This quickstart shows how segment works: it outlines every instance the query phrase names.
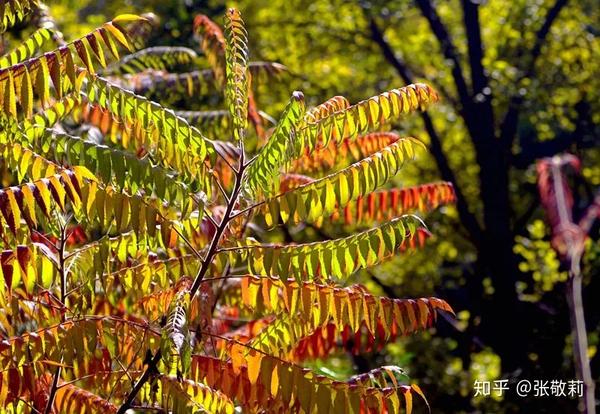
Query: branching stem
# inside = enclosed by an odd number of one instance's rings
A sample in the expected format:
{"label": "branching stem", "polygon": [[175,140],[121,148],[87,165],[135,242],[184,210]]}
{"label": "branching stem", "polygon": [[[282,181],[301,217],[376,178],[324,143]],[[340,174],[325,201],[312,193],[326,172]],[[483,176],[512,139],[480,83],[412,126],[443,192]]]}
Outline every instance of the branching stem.
{"label": "branching stem", "polygon": [[241,146],[241,149],[239,161],[239,168],[235,172],[235,182],[233,191],[227,201],[227,205],[225,213],[220,223],[217,228],[212,240],[208,251],[190,289],[190,297],[194,297],[198,290],[200,285],[210,266],[215,255],[218,251],[218,246],[222,236],[228,225],[235,215],[232,216],[232,212],[238,200],[242,188],[245,169],[250,165],[245,163],[245,158],[243,146]]}
{"label": "branching stem", "polygon": [[[234,188],[230,196],[227,195],[217,179],[216,181],[224,196],[227,203],[226,211],[221,221],[218,225],[205,257],[202,260],[201,266],[190,289],[190,297],[193,298],[197,292],[203,279],[207,272],[218,249],[221,238],[232,218],[232,212],[237,203],[243,184],[245,170],[250,163],[245,163],[245,154],[243,142],[240,142],[240,148],[239,167],[236,169],[228,163],[235,174],[235,181]],[[144,373],[139,379],[116,414],[123,414],[130,408],[137,395],[147,381],[159,373],[157,366],[161,358],[160,349],[148,362],[148,366]]]}

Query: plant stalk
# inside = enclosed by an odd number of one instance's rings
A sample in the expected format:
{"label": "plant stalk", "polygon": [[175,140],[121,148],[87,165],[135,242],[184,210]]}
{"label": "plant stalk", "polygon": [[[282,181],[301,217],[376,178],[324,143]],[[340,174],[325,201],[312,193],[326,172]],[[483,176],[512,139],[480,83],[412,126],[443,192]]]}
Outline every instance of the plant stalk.
{"label": "plant stalk", "polygon": [[229,223],[237,216],[232,214],[233,210],[237,202],[243,183],[243,177],[246,167],[250,164],[245,164],[244,159],[244,151],[242,147],[239,162],[239,166],[237,170],[235,170],[235,179],[234,188],[230,196],[227,200],[227,204],[226,211],[214,235],[207,253],[205,257],[190,289],[190,297],[193,298],[197,292],[204,277],[209,268],[213,258],[217,251],[220,240]]}
{"label": "plant stalk", "polygon": [[[65,222],[61,229],[61,234],[60,243],[58,251],[59,255],[58,260],[58,271],[60,278],[60,299],[62,306],[66,306],[67,288],[66,271],[65,262],[66,264],[65,250],[67,238],[67,226]],[[51,386],[47,403],[43,414],[50,414],[53,406],[62,370],[60,364],[56,369]],[[63,311],[61,309],[61,323],[65,323],[65,316]],[[60,362],[63,363],[63,358],[61,354]]]}
{"label": "plant stalk", "polygon": [[573,346],[574,361],[577,378],[583,382],[583,395],[580,399],[578,410],[582,413],[589,414],[596,414],[595,403],[595,385],[591,374],[590,365],[588,354],[588,344],[582,296],[582,278],[580,260],[582,255],[578,254],[571,258],[571,263],[567,285],[567,300],[569,308]]}
{"label": "plant stalk", "polygon": [[[193,298],[197,292],[203,279],[206,274],[215,255],[218,251],[218,246],[222,236],[228,225],[237,215],[232,214],[242,188],[245,169],[250,165],[245,163],[243,143],[241,143],[240,148],[241,150],[238,169],[233,169],[235,176],[235,181],[234,188],[230,197],[224,196],[227,203],[226,211],[214,235],[207,253],[205,257],[190,289],[190,297]],[[149,362],[149,366],[136,383],[124,402],[119,409],[117,414],[123,414],[130,408],[135,398],[146,382],[151,379],[152,375],[158,373],[157,365],[161,358],[160,349]]]}

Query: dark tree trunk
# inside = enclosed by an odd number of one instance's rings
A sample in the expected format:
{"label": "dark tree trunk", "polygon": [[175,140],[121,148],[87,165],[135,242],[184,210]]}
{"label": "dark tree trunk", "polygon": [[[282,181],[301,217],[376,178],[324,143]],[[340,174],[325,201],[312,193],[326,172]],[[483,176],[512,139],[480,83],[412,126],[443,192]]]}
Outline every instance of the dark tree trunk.
{"label": "dark tree trunk", "polygon": [[503,371],[508,373],[525,364],[526,352],[523,345],[527,340],[527,329],[523,326],[525,319],[516,292],[515,285],[519,272],[517,259],[513,251],[514,235],[511,226],[511,218],[508,189],[508,171],[506,159],[493,136],[484,123],[477,122],[473,127],[473,132],[486,139],[479,146],[477,157],[480,168],[480,192],[483,206],[484,224],[482,243],[478,247],[480,268],[491,278],[494,289],[493,299],[487,312],[487,317],[482,319],[482,328],[484,335],[502,357]]}
{"label": "dark tree trunk", "polygon": [[[458,186],[458,209],[460,218],[478,252],[475,274],[467,277],[466,291],[469,296],[469,309],[472,321],[460,342],[462,351],[467,351],[477,337],[485,346],[489,346],[501,357],[503,374],[532,380],[533,376],[555,378],[562,368],[564,343],[555,339],[568,335],[568,320],[565,316],[563,303],[553,303],[547,306],[519,301],[515,283],[519,280],[528,280],[518,267],[518,259],[513,250],[515,235],[522,230],[514,227],[517,220],[511,207],[509,179],[512,143],[517,132],[520,110],[526,98],[517,93],[510,98],[507,112],[497,124],[492,103],[492,94],[483,62],[484,55],[479,18],[479,3],[468,0],[462,0],[463,15],[467,44],[469,71],[462,70],[463,63],[449,31],[444,24],[431,0],[416,0],[416,4],[429,24],[432,33],[437,39],[454,81],[458,99],[456,109],[463,119],[474,146],[479,171],[479,187],[483,214],[481,222],[470,212],[466,201]],[[525,77],[535,76],[535,65],[551,27],[568,0],[556,0],[535,35],[535,43],[530,50],[524,47],[525,65],[522,69]],[[372,39],[378,44],[384,57],[407,83],[413,82],[409,66],[395,54],[371,15],[370,30]],[[441,140],[428,115],[424,113],[423,118],[431,143],[431,150],[443,178],[456,183],[456,178],[441,147]],[[570,402],[555,405],[548,411],[547,402],[539,399],[507,399],[507,407],[514,407],[514,412],[569,412],[573,408]],[[492,298],[484,298],[482,280],[490,277],[494,291]],[[538,354],[537,363],[529,358],[530,353]],[[469,83],[465,77],[465,73],[470,75]]]}

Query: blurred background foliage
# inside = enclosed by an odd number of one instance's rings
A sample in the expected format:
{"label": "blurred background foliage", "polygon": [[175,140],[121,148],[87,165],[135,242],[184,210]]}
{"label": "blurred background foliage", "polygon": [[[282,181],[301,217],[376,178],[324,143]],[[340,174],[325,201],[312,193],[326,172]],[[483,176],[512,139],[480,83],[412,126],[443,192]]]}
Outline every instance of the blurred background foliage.
{"label": "blurred background foliage", "polygon": [[[334,95],[345,95],[352,103],[405,83],[391,60],[396,59],[416,80],[431,83],[441,94],[443,102],[428,113],[441,145],[441,154],[421,154],[418,162],[408,165],[396,179],[395,185],[409,185],[448,177],[440,173],[440,157],[445,158],[466,203],[467,212],[452,207],[427,219],[436,238],[422,251],[400,257],[356,278],[376,293],[399,297],[436,295],[449,301],[457,313],[457,320],[441,320],[435,330],[398,341],[379,353],[351,357],[342,352],[332,359],[313,363],[325,374],[342,378],[384,363],[398,364],[422,387],[435,412],[575,412],[576,401],[565,398],[519,398],[510,392],[503,398],[473,398],[474,380],[516,379],[574,379],[563,282],[567,276],[550,245],[549,232],[536,190],[535,159],[564,151],[579,155],[583,165],[582,176],[573,182],[577,193],[576,212],[582,210],[600,184],[600,8],[597,1],[493,0],[479,2],[479,21],[487,86],[479,91],[472,90],[474,118],[485,117],[485,105],[490,105],[494,124],[481,126],[497,140],[505,112],[517,101],[519,114],[514,137],[504,154],[480,150],[482,138],[470,129],[453,71],[457,63],[446,56],[421,7],[431,3],[448,32],[468,84],[473,70],[469,57],[468,36],[463,14],[464,2],[456,0],[438,1],[248,0],[229,3],[212,0],[63,0],[50,3],[51,10],[66,38],[75,38],[117,14],[154,12],[161,20],[147,44],[198,47],[192,35],[192,18],[200,12],[219,22],[227,5],[240,7],[249,33],[252,60],[278,61],[290,70],[283,77],[257,83],[259,108],[276,119],[293,90],[303,90],[310,104],[317,104]],[[600,250],[597,225],[588,241],[584,261],[586,314],[594,379],[600,379],[600,356],[596,351],[599,343],[600,309],[594,301],[600,292]],[[414,116],[393,126],[395,130],[432,143],[421,118]],[[534,62],[531,56],[548,15],[557,4],[561,6]],[[273,237],[304,241],[315,237],[316,229],[299,227]],[[489,192],[506,191],[508,204],[495,206]],[[473,217],[485,241],[479,241],[464,217]],[[498,209],[500,233],[489,229],[494,207]],[[502,176],[504,170],[507,182],[488,180],[485,171]],[[329,236],[343,233],[343,229],[330,226],[322,230]],[[381,39],[393,52],[393,57],[385,56]],[[195,103],[200,109],[215,109],[200,102]]]}

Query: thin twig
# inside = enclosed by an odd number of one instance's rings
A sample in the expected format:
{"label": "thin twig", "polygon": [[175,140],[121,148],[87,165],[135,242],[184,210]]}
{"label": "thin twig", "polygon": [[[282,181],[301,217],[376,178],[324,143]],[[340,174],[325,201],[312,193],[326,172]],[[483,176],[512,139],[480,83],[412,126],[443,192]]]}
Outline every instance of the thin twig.
{"label": "thin twig", "polygon": [[[91,374],[88,374],[74,379],[70,381],[63,381],[58,387],[59,389],[66,386],[71,385],[77,382],[84,380],[88,378],[92,378],[101,375],[110,374],[114,374],[118,373],[123,374],[123,372],[118,370],[109,370],[105,371],[97,371]],[[133,372],[137,372],[135,371],[129,371],[129,373]],[[110,401],[110,397],[106,399]]]}
{"label": "thin twig", "polygon": [[572,333],[575,368],[577,374],[577,378],[583,382],[584,391],[580,401],[583,401],[583,413],[588,414],[595,414],[595,386],[593,378],[591,374],[588,352],[588,344],[583,302],[582,293],[581,253],[571,258],[570,278],[567,282],[567,300],[569,307]]}
{"label": "thin twig", "polygon": [[[568,202],[569,192],[562,170],[563,165],[563,158],[549,159],[550,177],[553,190],[541,195],[543,200],[546,199],[545,206],[549,216],[556,216],[556,222],[552,222],[553,228],[553,239],[558,237],[562,239],[568,250],[562,254],[562,258],[569,268],[569,279],[566,287],[573,344],[574,362],[577,378],[583,382],[584,391],[580,398],[580,412],[587,414],[595,414],[595,399],[594,395],[595,385],[591,373],[588,352],[588,343],[582,295],[582,281],[581,262],[584,251],[584,240],[586,235],[578,225],[573,222],[572,212]],[[546,200],[551,193],[552,201]],[[568,231],[564,229],[572,229],[575,231]]]}
{"label": "thin twig", "polygon": [[232,171],[235,173],[237,173],[237,169],[231,164],[227,158],[227,157],[220,153],[220,152],[217,147],[215,147],[215,151]]}
{"label": "thin twig", "polygon": [[212,216],[206,207],[205,206],[204,211],[205,215],[213,225],[216,228],[214,229],[218,228],[219,225]]}
{"label": "thin twig", "polygon": [[245,168],[252,164],[258,157],[260,153],[259,153],[255,155],[250,159],[248,161],[244,166]]}
{"label": "thin twig", "polygon": [[238,217],[239,216],[244,214],[266,203],[266,199],[250,206],[238,211],[237,211],[230,216],[230,220],[232,220]]}
{"label": "thin twig", "polygon": [[173,228],[181,239],[186,243],[186,244],[199,259],[202,259],[202,257],[200,253],[182,233],[177,228],[177,226],[173,226]]}
{"label": "thin twig", "polygon": [[[224,198],[226,203],[229,203],[230,201],[229,196],[223,187],[218,178],[216,175],[214,175],[215,181],[221,193]],[[236,174],[237,176],[237,173]]]}
{"label": "thin twig", "polygon": [[[66,281],[65,261],[66,263],[65,252],[66,242],[68,237],[66,233],[66,222],[61,223],[61,235],[58,253],[59,254],[58,261],[58,271],[60,279],[60,300],[64,307],[65,305],[67,294],[66,287],[67,279]],[[55,372],[51,386],[47,403],[44,412],[45,414],[49,414],[51,413],[58,387],[58,383],[62,372],[62,367],[58,365]],[[61,311],[61,323],[64,323],[65,319],[65,313]],[[62,364],[63,357],[61,354],[59,364]]]}
{"label": "thin twig", "polygon": [[122,404],[116,414],[125,414],[126,411],[130,409],[133,402],[139,392],[148,380],[153,376],[159,374],[157,366],[161,358],[161,353],[160,348],[152,357],[148,362],[148,366],[141,377],[138,380],[131,391],[126,398],[123,404]]}

